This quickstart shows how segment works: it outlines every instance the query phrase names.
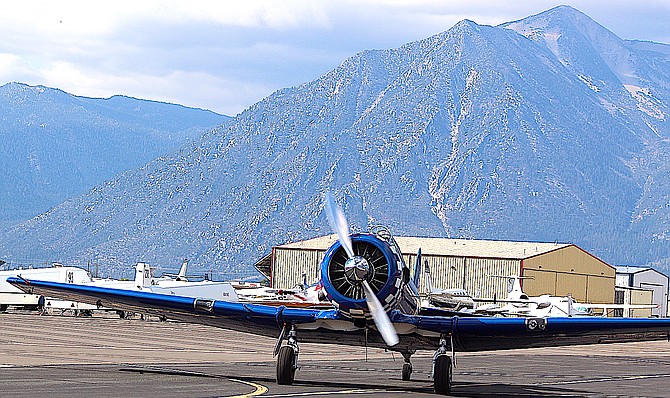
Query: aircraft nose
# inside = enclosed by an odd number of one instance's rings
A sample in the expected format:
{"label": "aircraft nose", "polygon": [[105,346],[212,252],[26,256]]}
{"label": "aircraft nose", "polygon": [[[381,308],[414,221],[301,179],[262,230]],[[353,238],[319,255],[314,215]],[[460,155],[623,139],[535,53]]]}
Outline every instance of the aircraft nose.
{"label": "aircraft nose", "polygon": [[345,274],[348,279],[353,282],[361,282],[366,279],[370,270],[370,267],[366,259],[360,256],[354,256],[346,261],[344,268],[345,268]]}

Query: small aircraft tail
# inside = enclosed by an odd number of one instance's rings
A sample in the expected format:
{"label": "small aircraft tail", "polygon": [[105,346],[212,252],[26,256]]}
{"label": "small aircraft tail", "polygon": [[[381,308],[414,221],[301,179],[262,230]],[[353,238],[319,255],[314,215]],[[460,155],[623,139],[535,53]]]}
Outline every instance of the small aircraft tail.
{"label": "small aircraft tail", "polygon": [[420,278],[421,266],[421,248],[419,248],[417,252],[417,255],[414,270],[412,281],[417,290],[419,289]]}
{"label": "small aircraft tail", "polygon": [[179,272],[176,278],[176,280],[181,281],[185,281],[187,280],[186,276],[188,261],[188,259],[184,259]]}
{"label": "small aircraft tail", "polygon": [[520,278],[518,277],[510,277],[508,280],[508,299],[515,299],[519,300],[524,299],[528,299],[528,297],[523,291],[521,287]]}
{"label": "small aircraft tail", "polygon": [[507,276],[503,275],[490,275],[490,277],[497,278],[502,278],[507,279],[507,290],[508,294],[507,296],[507,300],[527,300],[529,299],[528,295],[523,292],[521,285],[521,279],[533,279],[533,277],[523,277],[512,275]]}
{"label": "small aircraft tail", "polygon": [[424,265],[425,277],[426,275],[425,283],[426,291],[427,291],[429,295],[436,291],[435,290],[433,286],[430,272],[430,268],[427,262]]}
{"label": "small aircraft tail", "polygon": [[136,265],[136,270],[135,283],[138,288],[141,289],[144,287],[148,287],[152,285],[153,279],[151,268],[148,264],[139,261]]}

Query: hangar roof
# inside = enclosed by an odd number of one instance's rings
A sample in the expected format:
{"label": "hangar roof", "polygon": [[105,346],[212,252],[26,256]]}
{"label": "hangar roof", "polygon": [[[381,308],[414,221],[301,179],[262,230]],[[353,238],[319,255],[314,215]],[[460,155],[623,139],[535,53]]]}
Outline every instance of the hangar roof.
{"label": "hangar roof", "polygon": [[662,272],[657,270],[650,267],[627,266],[616,266],[616,273],[621,274],[635,274],[648,271],[650,272],[659,274],[666,278],[669,277]]}
{"label": "hangar roof", "polygon": [[[483,258],[516,259],[525,259],[571,246],[571,244],[533,242],[524,242],[438,238],[406,237],[396,236],[395,238],[403,254],[415,254],[421,248],[422,254],[448,256]],[[311,239],[278,246],[283,249],[319,250],[325,250],[333,244],[337,239],[336,235],[332,234]]]}
{"label": "hangar roof", "polygon": [[649,267],[627,266],[616,266],[616,271],[617,273],[626,274],[632,274],[644,271],[647,271],[653,269]]}

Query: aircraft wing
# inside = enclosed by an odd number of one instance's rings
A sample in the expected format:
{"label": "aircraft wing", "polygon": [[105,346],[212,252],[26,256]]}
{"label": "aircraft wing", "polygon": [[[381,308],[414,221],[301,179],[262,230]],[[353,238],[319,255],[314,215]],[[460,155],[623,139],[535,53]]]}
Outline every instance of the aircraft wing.
{"label": "aircraft wing", "polygon": [[[8,282],[26,292],[122,310],[145,313],[192,323],[197,323],[276,338],[284,325],[292,325],[296,327],[298,339],[305,342],[329,343],[387,348],[378,332],[366,334],[364,328],[357,327],[336,309],[322,310],[280,307],[205,299],[201,299],[82,285],[30,280],[12,277]],[[400,338],[399,344],[390,348],[397,351],[433,350],[440,336],[444,335],[456,351],[473,351],[556,346],[580,344],[670,339],[670,319],[656,318],[595,318],[587,317],[565,318],[506,318],[484,317],[455,317],[408,315],[394,310],[388,314]]]}
{"label": "aircraft wing", "polygon": [[575,304],[576,307],[596,309],[654,309],[659,308],[659,304],[600,304],[580,303]]}

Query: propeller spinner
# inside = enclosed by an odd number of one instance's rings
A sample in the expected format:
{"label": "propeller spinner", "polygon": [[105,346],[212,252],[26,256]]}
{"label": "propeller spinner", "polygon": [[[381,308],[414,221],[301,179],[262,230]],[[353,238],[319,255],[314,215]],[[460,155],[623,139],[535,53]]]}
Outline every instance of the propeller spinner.
{"label": "propeller spinner", "polygon": [[349,233],[349,227],[343,212],[336,203],[332,195],[328,192],[325,197],[325,210],[332,230],[337,234],[339,243],[345,251],[348,258],[346,261],[344,269],[345,275],[349,282],[355,285],[360,285],[363,289],[368,309],[374,321],[377,328],[387,345],[392,346],[396,345],[399,341],[396,331],[391,322],[386,312],[371,287],[368,281],[371,277],[371,267],[365,257],[361,256],[355,255]]}

